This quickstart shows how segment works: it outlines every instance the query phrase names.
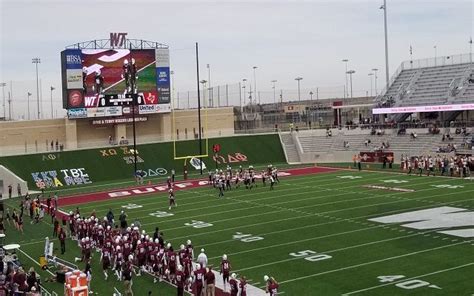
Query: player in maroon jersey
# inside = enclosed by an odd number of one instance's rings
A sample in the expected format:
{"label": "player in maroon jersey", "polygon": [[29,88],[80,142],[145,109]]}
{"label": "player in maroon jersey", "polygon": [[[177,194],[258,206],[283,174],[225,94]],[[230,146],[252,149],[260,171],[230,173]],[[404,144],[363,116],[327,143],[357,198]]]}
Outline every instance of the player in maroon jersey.
{"label": "player in maroon jersey", "polygon": [[201,296],[201,295],[203,292],[204,280],[204,276],[206,272],[206,270],[202,265],[201,267],[196,269],[194,272],[194,280],[195,292],[195,296]]}
{"label": "player in maroon jersey", "polygon": [[247,292],[246,288],[247,289],[246,285],[247,285],[246,277],[244,276],[242,276],[240,280],[239,286],[240,290],[240,296],[247,296]]}
{"label": "player in maroon jersey", "polygon": [[172,181],[170,176],[168,176],[167,181],[167,185],[169,190],[172,189],[173,186]]}
{"label": "player in maroon jersey", "polygon": [[266,283],[266,292],[271,294],[269,295],[272,296],[276,296],[278,295],[278,291],[279,285],[277,281],[272,277],[268,277],[266,274],[264,277],[264,279]]}
{"label": "player in maroon jersey", "polygon": [[171,246],[168,247],[167,257],[168,263],[168,267],[170,274],[170,280],[173,281],[174,279],[175,273],[176,275],[177,258],[176,254]]}
{"label": "player in maroon jersey", "polygon": [[154,283],[158,282],[157,281],[157,277],[159,276],[159,264],[158,251],[158,247],[156,247],[153,251],[148,253],[148,264],[150,272],[154,275]]}
{"label": "player in maroon jersey", "polygon": [[101,257],[100,259],[102,263],[102,268],[106,281],[108,278],[108,272],[107,272],[110,267],[111,263],[112,256],[111,252],[111,248],[106,247],[104,246],[101,251]]}
{"label": "player in maroon jersey", "polygon": [[192,261],[193,259],[194,261],[194,251],[193,246],[191,240],[187,240],[186,250],[188,255]]}
{"label": "player in maroon jersey", "polygon": [[186,256],[187,256],[187,252],[185,247],[184,244],[181,244],[180,246],[180,250],[178,252],[179,264],[183,265],[183,261]]}
{"label": "player in maroon jersey", "polygon": [[171,208],[174,204],[174,207],[177,207],[177,204],[175,198],[175,194],[172,188],[170,189],[169,190],[169,210],[171,210]]}
{"label": "player in maroon jersey", "polygon": [[177,290],[177,296],[183,296],[184,294],[184,289],[186,285],[186,277],[183,271],[183,267],[180,265],[178,265],[177,268],[176,277],[175,275]]}
{"label": "player in maroon jersey", "polygon": [[190,257],[189,256],[185,256],[181,262],[182,265],[184,270],[183,271],[185,275],[186,278],[189,278],[191,276],[192,268],[192,261]]}
{"label": "player in maroon jersey", "polygon": [[79,245],[81,249],[81,258],[77,257],[74,258],[75,262],[83,262],[83,261],[85,257],[85,243],[86,239],[84,238],[83,238],[79,241]]}
{"label": "player in maroon jersey", "polygon": [[226,291],[226,283],[229,282],[229,278],[230,274],[231,266],[230,262],[229,262],[226,254],[225,253],[222,257],[221,265],[220,266],[220,273],[222,274],[223,278],[224,287],[224,291]]}
{"label": "player in maroon jersey", "polygon": [[239,288],[238,287],[238,283],[236,279],[236,275],[234,272],[231,276],[229,283],[230,285],[230,295],[233,296],[237,296]]}
{"label": "player in maroon jersey", "polygon": [[120,245],[117,245],[115,251],[115,262],[114,266],[116,277],[117,275],[117,280],[120,281],[122,277],[122,266],[124,262],[123,252],[122,251]]}
{"label": "player in maroon jersey", "polygon": [[146,264],[146,257],[147,253],[146,244],[143,242],[139,241],[137,241],[137,249],[136,249],[138,264],[139,270],[137,276],[141,276],[141,272],[144,268]]}

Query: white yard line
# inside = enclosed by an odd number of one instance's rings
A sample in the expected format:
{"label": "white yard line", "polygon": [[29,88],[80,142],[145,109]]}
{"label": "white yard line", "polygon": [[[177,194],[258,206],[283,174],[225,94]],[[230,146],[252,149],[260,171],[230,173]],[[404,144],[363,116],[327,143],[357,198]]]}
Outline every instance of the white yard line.
{"label": "white yard line", "polygon": [[[322,251],[318,251],[318,253],[325,253],[323,254],[333,253],[346,250],[377,244],[402,239],[408,238],[438,231],[439,230],[429,230],[431,231],[402,236],[386,239],[376,241],[372,241],[367,243],[359,244],[341,248],[330,250]],[[236,272],[240,272],[245,270],[249,270],[282,263],[295,260],[301,260],[301,257],[294,257],[286,259],[258,265],[245,268],[242,268],[235,271]]]}
{"label": "white yard line", "polygon": [[463,244],[469,244],[468,240],[463,242],[460,242],[443,246],[432,248],[427,249],[413,252],[381,259],[344,267],[313,274],[287,280],[283,281],[280,281],[280,284],[283,284],[298,281],[305,279],[312,278],[322,275],[353,269],[360,267],[374,264],[388,261],[411,256],[418,254],[429,252],[437,250],[451,247]]}
{"label": "white yard line", "polygon": [[429,273],[424,274],[408,278],[405,278],[401,280],[392,282],[390,283],[378,285],[346,293],[342,294],[343,296],[355,294],[362,292],[363,292],[376,289],[387,286],[393,285],[398,283],[407,281],[421,278],[429,276],[446,272],[463,268],[474,265],[474,262],[470,262],[472,263],[469,263],[453,267],[436,271]]}
{"label": "white yard line", "polygon": [[[113,205],[118,204],[123,204],[127,202],[127,201],[135,203],[139,202],[143,200],[150,200],[150,194],[159,194],[166,197],[167,192],[155,192],[149,194],[145,197],[141,198],[134,197],[130,199],[126,199],[112,200],[103,205],[98,205],[86,206],[80,207],[81,210],[86,209],[97,209],[102,207],[107,208],[106,211]],[[305,175],[301,176],[294,176],[299,177],[290,184],[293,185],[316,184],[320,182],[329,185],[338,185],[351,183],[360,181],[360,179],[354,180],[348,180],[344,182],[339,181],[332,183],[327,183],[328,180],[319,178],[314,181],[314,175]],[[199,198],[194,195],[196,191],[193,192],[188,189],[180,190],[180,194],[189,194],[193,196],[179,199],[179,201],[182,201]],[[255,192],[250,190],[251,193],[239,195],[239,198],[248,197],[253,197],[257,195],[263,194],[267,194],[269,191],[259,191]],[[156,205],[156,199],[152,202],[146,203],[141,203],[142,206],[149,205]],[[286,189],[280,189],[279,192],[284,191],[294,191],[294,188],[290,188]],[[205,188],[214,189],[211,185],[200,187]],[[358,187],[359,185],[354,186],[343,187],[348,188]],[[321,192],[330,190],[323,187],[320,188],[325,188]],[[309,179],[309,181],[301,182],[298,181]],[[330,176],[332,177],[327,179],[333,180],[335,176]],[[162,200],[166,205],[167,199]],[[140,212],[144,210],[142,210],[132,211],[135,212]],[[120,191],[118,190],[111,190],[111,192],[116,191]],[[258,187],[262,189],[262,186]],[[231,190],[226,192],[232,192]],[[213,195],[214,198],[217,195]],[[236,190],[234,186],[234,190]]]}

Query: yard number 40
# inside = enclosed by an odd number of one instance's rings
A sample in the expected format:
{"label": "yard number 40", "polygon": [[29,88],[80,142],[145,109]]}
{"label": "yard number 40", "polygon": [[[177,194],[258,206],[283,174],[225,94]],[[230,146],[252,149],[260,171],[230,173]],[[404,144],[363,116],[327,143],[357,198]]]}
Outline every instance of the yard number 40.
{"label": "yard number 40", "polygon": [[325,254],[317,254],[317,252],[310,250],[303,250],[305,251],[294,252],[296,253],[291,253],[288,255],[299,258],[305,258],[303,259],[312,262],[320,261],[332,258],[332,256]]}
{"label": "yard number 40", "polygon": [[[416,279],[407,279],[409,280],[402,281],[395,284],[396,287],[404,289],[410,290],[427,286],[427,287],[437,289],[441,289],[441,288],[428,282]],[[379,276],[377,277],[380,283],[389,283],[400,280],[406,278],[406,276],[402,275],[388,275],[386,276]]]}

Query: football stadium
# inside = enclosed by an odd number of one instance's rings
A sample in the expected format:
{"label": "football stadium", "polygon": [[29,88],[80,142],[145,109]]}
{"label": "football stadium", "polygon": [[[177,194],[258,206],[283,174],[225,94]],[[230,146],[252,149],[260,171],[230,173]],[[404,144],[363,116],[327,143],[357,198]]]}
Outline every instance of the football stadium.
{"label": "football stadium", "polygon": [[[415,3],[402,0],[314,2],[296,1],[207,2],[87,1],[82,5],[43,0],[39,1],[0,1],[2,27],[0,65],[2,100],[0,114],[0,296],[75,295],[315,296],[348,295],[474,295],[474,108],[474,69],[472,49],[473,2],[465,1]],[[139,6],[139,13],[155,12],[159,16],[135,23]]]}

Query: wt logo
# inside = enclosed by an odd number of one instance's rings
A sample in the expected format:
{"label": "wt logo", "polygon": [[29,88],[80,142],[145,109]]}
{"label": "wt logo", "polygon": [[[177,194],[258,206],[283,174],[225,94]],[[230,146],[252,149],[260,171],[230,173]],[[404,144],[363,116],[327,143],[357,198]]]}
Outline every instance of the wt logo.
{"label": "wt logo", "polygon": [[110,33],[110,43],[112,47],[123,47],[125,42],[126,37],[128,33]]}

